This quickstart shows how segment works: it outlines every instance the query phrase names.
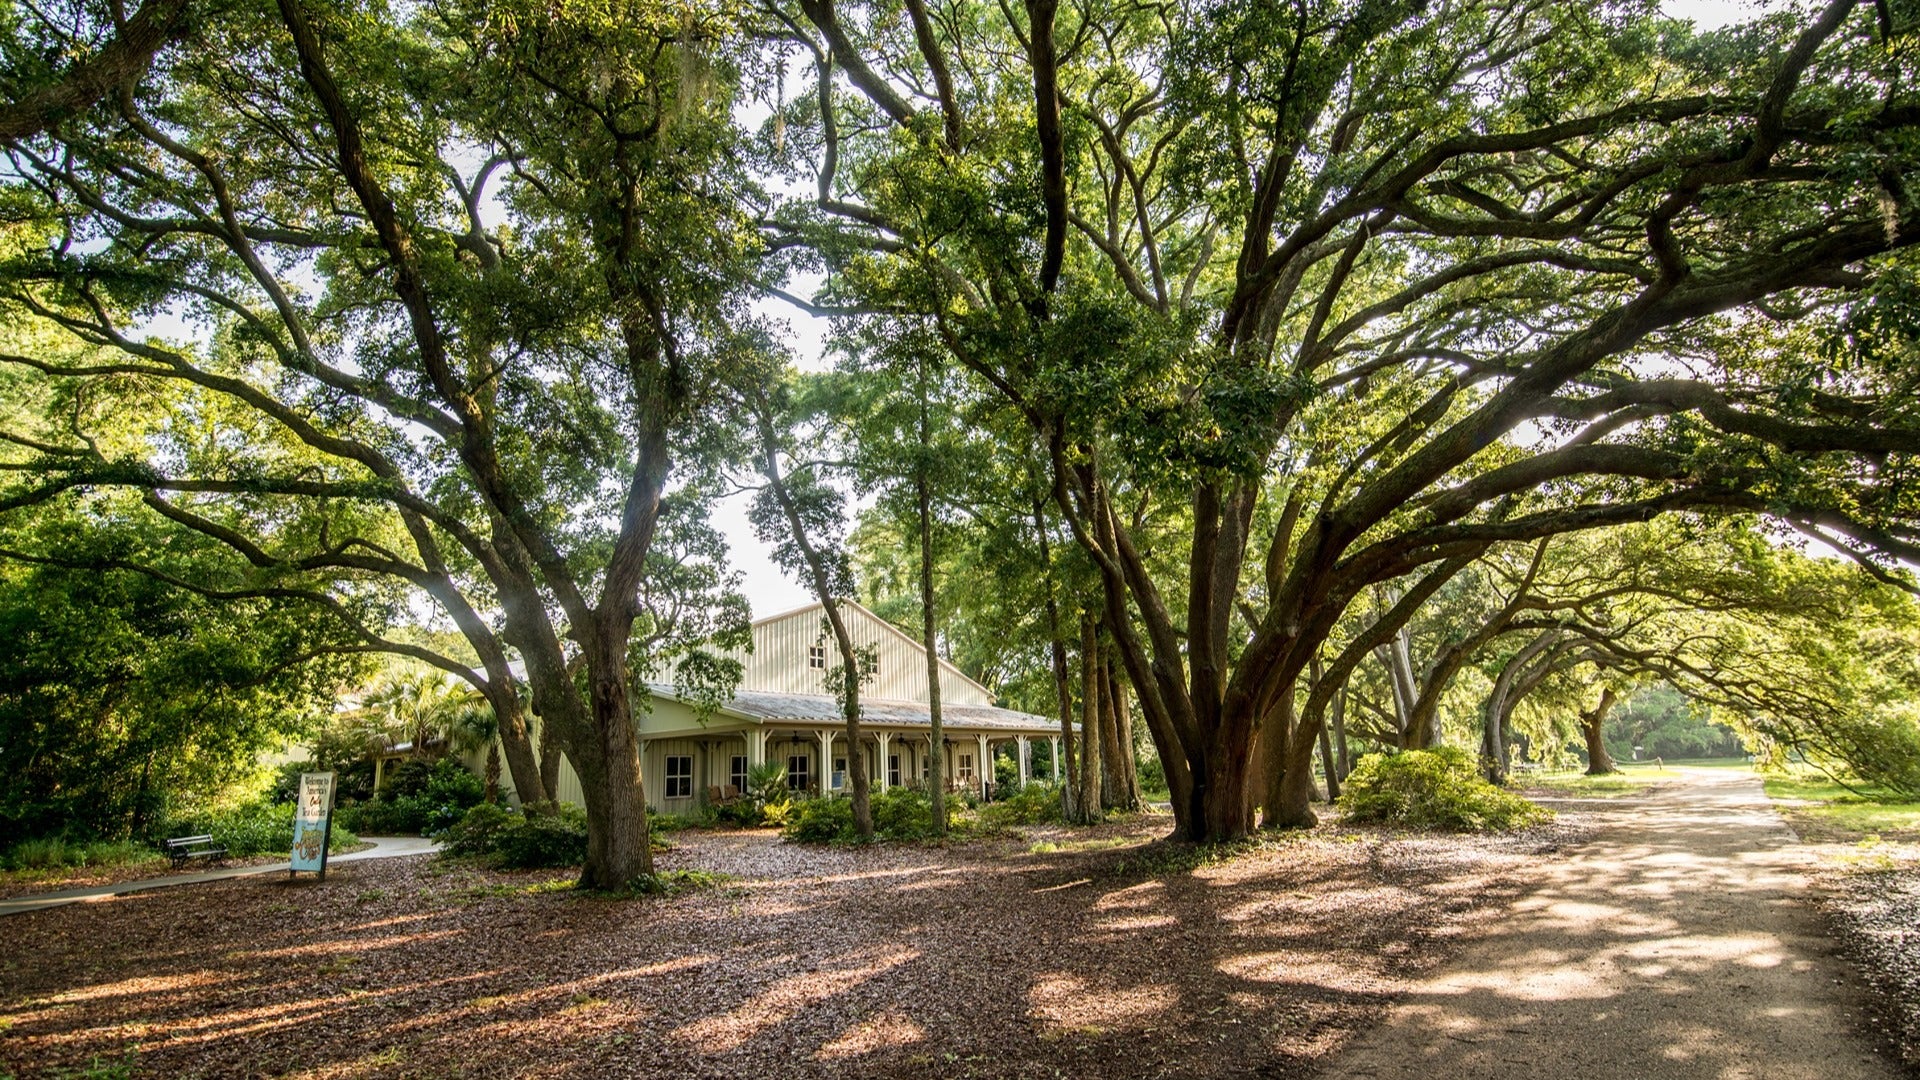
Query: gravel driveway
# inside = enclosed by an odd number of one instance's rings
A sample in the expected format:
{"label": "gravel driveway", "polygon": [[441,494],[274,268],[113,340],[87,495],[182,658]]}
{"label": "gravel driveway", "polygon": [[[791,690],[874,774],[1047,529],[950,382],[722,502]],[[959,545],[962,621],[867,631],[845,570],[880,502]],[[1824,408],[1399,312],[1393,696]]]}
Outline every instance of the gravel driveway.
{"label": "gravel driveway", "polygon": [[1783,825],[1754,776],[1701,769],[1681,782],[1601,813],[1594,839],[1570,859],[1542,864],[1539,887],[1523,896],[1433,975],[1414,986],[1383,1023],[1327,1062],[1325,1076],[1380,1078],[1473,1077],[1494,1080],[1563,1076],[1594,1080],[1737,1080],[1885,1080],[1903,1075],[1891,1052],[1862,1033],[1868,1010],[1857,976],[1838,956],[1817,912],[1805,902],[1805,873],[1813,856]]}

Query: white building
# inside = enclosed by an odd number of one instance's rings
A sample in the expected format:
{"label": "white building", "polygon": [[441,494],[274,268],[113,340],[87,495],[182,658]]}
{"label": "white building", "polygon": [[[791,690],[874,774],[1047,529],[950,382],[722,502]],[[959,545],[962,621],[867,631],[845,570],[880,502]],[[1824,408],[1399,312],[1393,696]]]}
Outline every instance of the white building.
{"label": "white building", "polygon": [[[862,735],[860,747],[849,747],[838,700],[827,691],[826,674],[840,661],[820,603],[754,622],[752,653],[736,655],[745,669],[735,697],[704,719],[668,687],[653,686],[648,710],[639,717],[645,790],[655,810],[681,813],[710,798],[745,789],[748,769],[767,760],[784,762],[792,791],[847,791],[849,766],[866,769],[876,791],[930,776],[932,759],[925,653],[919,643],[858,604],[846,600],[841,609],[856,648],[871,650],[872,666],[861,686]],[[942,658],[939,662],[945,759],[953,786],[982,793],[991,781],[994,749],[1009,742],[1017,747],[1021,782],[1027,781],[1031,739],[1055,739],[1052,761],[1058,763],[1058,721],[993,706],[994,694]],[[570,765],[562,764],[557,795],[562,801],[582,802],[579,781]]]}

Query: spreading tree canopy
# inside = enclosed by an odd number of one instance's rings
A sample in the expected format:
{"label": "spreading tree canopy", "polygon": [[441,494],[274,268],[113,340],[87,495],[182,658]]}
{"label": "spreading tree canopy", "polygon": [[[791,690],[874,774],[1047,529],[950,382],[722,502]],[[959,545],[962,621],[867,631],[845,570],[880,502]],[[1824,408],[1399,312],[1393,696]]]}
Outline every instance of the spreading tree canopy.
{"label": "spreading tree canopy", "polygon": [[1909,473],[1919,431],[1912,423],[1910,256],[1920,219],[1904,179],[1920,163],[1910,14],[1882,24],[1871,6],[1844,0],[1702,35],[1641,5],[1544,5],[1485,0],[1119,5],[799,2],[778,8],[793,52],[817,78],[777,119],[790,168],[817,181],[766,223],[775,246],[809,253],[835,271],[814,305],[850,318],[919,319],[1022,423],[1043,451],[1053,510],[1098,569],[1108,625],[1166,769],[1182,834],[1200,840],[1243,834],[1262,800],[1270,824],[1308,822],[1309,759],[1336,681],[1310,677],[1334,626],[1377,583],[1401,581],[1401,599],[1375,627],[1382,641],[1442,583],[1495,544],[1646,519],[1680,509],[1763,511],[1875,557],[1918,555]]}
{"label": "spreading tree canopy", "polygon": [[[724,4],[471,4],[241,3],[202,12],[141,70],[51,122],[0,133],[10,172],[0,255],[0,309],[20,340],[0,360],[40,378],[45,406],[7,425],[8,510],[112,489],[134,493],[148,518],[217,542],[230,558],[203,578],[231,596],[300,596],[350,627],[361,644],[406,654],[468,679],[495,713],[514,786],[530,804],[549,796],[558,755],[539,763],[510,653],[518,653],[545,741],[579,771],[592,835],[584,881],[616,886],[650,870],[634,700],[647,677],[721,688],[737,675],[696,643],[744,631],[717,541],[699,514],[710,464],[736,434],[725,391],[761,378],[768,353],[741,305],[758,243],[730,116],[744,72],[742,11]],[[76,0],[15,10],[3,60],[12,79],[46,76],[42,55],[81,48],[116,25],[117,5]],[[356,601],[398,583],[429,602],[471,644],[479,666],[386,636]],[[78,552],[35,553],[84,565]]]}

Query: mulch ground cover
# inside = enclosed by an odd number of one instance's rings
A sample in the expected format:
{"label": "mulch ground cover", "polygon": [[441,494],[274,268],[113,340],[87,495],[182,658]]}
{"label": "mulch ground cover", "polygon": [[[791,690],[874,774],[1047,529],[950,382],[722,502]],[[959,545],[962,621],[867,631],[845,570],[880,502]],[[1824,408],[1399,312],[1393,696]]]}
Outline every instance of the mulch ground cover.
{"label": "mulch ground cover", "polygon": [[1920,1078],[1920,844],[1873,843],[1838,854],[1818,878],[1822,904],[1845,951],[1876,992],[1876,1017],[1880,1033],[1896,1043],[1909,1073]]}
{"label": "mulch ground cover", "polygon": [[1330,825],[1218,854],[1160,842],[1169,819],[1146,816],[1092,830],[1029,830],[1027,837],[936,847],[809,848],[756,832],[678,832],[660,864],[725,874],[714,884],[665,897],[607,899],[570,892],[565,874],[488,872],[424,856],[341,864],[323,884],[266,876],[151,892],[6,918],[0,965],[0,1076],[55,1077],[85,1069],[164,1077],[1226,1077],[1302,1077],[1384,1007],[1407,981],[1443,958],[1450,942],[1513,898],[1522,868],[1579,835],[1577,814],[1555,824],[1499,839],[1407,836]]}

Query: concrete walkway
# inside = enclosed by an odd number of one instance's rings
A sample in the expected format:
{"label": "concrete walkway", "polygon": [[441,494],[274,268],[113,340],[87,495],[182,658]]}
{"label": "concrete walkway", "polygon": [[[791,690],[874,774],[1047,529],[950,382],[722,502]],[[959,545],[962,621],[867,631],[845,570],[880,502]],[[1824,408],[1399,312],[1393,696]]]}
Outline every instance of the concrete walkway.
{"label": "concrete walkway", "polygon": [[[199,872],[144,879],[106,886],[32,894],[13,898],[0,898],[0,916],[20,914],[77,902],[92,901],[135,892],[256,875],[288,872],[290,863],[283,861],[278,863],[214,869]],[[375,858],[386,858],[430,853],[439,849],[438,842],[419,837],[361,837],[375,846],[362,851],[329,857],[329,865]]]}
{"label": "concrete walkway", "polygon": [[1690,770],[1683,780],[1601,811],[1603,826],[1572,858],[1541,865],[1539,884],[1443,968],[1413,989],[1381,1024],[1328,1062],[1322,1076],[1400,1080],[1461,1076],[1489,1080],[1566,1077],[1599,1080],[1892,1080],[1903,1074],[1858,1033],[1863,1004],[1856,982],[1804,899],[1804,871],[1812,859],[1772,809],[1756,777],[1719,770]]}

